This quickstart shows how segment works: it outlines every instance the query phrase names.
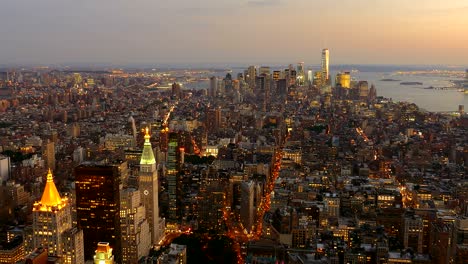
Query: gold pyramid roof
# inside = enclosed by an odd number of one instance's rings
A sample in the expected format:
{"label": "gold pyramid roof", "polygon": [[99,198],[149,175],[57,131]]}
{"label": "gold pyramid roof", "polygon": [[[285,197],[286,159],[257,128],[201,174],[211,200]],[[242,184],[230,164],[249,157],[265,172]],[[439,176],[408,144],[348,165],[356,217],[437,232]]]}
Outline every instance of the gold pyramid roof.
{"label": "gold pyramid roof", "polygon": [[53,181],[53,176],[51,171],[49,168],[47,176],[47,181],[45,187],[40,203],[43,206],[57,206],[61,204],[62,200],[58,191]]}

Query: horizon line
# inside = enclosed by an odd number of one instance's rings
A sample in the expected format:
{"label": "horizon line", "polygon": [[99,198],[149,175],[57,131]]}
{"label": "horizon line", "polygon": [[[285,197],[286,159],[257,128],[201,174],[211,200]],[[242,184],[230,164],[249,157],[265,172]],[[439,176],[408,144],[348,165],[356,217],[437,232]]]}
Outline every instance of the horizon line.
{"label": "horizon line", "polygon": [[[299,64],[298,62],[294,63],[228,63],[230,62],[223,63],[219,62],[215,63],[204,62],[196,63],[117,63],[95,62],[70,62],[68,63],[4,63],[0,64],[0,69],[17,68],[28,68],[45,67],[54,68],[69,67],[92,68],[96,67],[101,68],[167,68],[182,69],[193,68],[206,69],[237,68],[253,66],[280,67]],[[351,67],[355,66],[359,67],[433,67],[456,68],[468,68],[468,64],[464,65],[435,63],[433,64],[418,64],[396,63],[338,63],[336,64],[330,64],[330,67],[342,67],[346,66]],[[305,64],[306,67],[315,67],[320,68],[320,63],[316,64]]]}

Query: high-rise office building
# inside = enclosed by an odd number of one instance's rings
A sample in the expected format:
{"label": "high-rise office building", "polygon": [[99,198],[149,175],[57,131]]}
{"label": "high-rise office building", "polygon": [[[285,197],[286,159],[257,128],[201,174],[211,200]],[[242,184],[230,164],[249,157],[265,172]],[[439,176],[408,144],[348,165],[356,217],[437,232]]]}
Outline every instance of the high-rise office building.
{"label": "high-rise office building", "polygon": [[297,71],[293,69],[294,70],[290,70],[289,73],[290,80],[289,81],[289,85],[296,85],[297,83]]}
{"label": "high-rise office building", "polygon": [[206,127],[208,133],[215,133],[219,131],[221,124],[221,108],[219,107],[215,107],[217,108],[212,108],[207,110],[206,113],[205,127]]}
{"label": "high-rise office building", "polygon": [[161,236],[160,223],[159,217],[158,180],[158,174],[156,166],[156,162],[150,140],[149,130],[146,129],[144,146],[140,162],[139,184],[139,188],[141,195],[141,200],[144,205],[151,235],[151,240],[152,244],[157,244]]}
{"label": "high-rise office building", "polygon": [[141,195],[139,190],[132,188],[125,188],[121,194],[120,212],[121,224],[121,231],[122,237],[121,241],[122,249],[122,263],[137,263],[140,258],[147,256],[151,247],[151,234],[148,222],[145,217],[146,213],[145,208],[141,202]]}
{"label": "high-rise office building", "polygon": [[375,86],[372,84],[369,91],[368,97],[368,101],[370,102],[374,102],[377,97],[377,94]]}
{"label": "high-rise office building", "polygon": [[215,181],[211,181],[206,183],[201,186],[198,199],[199,199],[198,212],[198,223],[199,227],[209,230],[214,230],[218,231],[222,230],[223,220],[223,212],[225,195],[223,187],[219,182]]}
{"label": "high-rise office building", "polygon": [[313,72],[312,70],[308,70],[307,73],[307,82],[309,85],[312,84],[313,80]]}
{"label": "high-rise office building", "polygon": [[74,169],[76,187],[76,201],[77,219],[78,227],[83,229],[84,237],[84,243],[85,259],[89,260],[93,259],[95,249],[95,245],[102,241],[107,241],[114,250],[117,263],[121,261],[121,255],[120,251],[121,247],[120,216],[120,191],[121,187],[120,182],[119,167],[114,165],[101,164],[95,163],[84,163]]}
{"label": "high-rise office building", "polygon": [[167,169],[166,173],[168,185],[169,205],[167,219],[168,228],[176,228],[178,221],[178,216],[177,211],[178,207],[177,205],[178,201],[177,198],[178,173],[179,169],[178,161],[179,151],[178,137],[177,133],[171,132],[169,135],[169,139],[167,157]]}
{"label": "high-rise office building", "polygon": [[350,72],[341,72],[336,75],[336,86],[340,86],[343,88],[349,89],[351,86],[351,77]]}
{"label": "high-rise office building", "polygon": [[255,66],[249,66],[247,70],[246,81],[249,85],[250,86],[250,90],[255,90],[255,79],[257,75],[257,72]]}
{"label": "high-rise office building", "polygon": [[359,99],[362,100],[366,101],[368,99],[369,95],[369,86],[367,81],[360,81],[358,84],[358,89]]}
{"label": "high-rise office building", "polygon": [[56,164],[55,157],[55,145],[54,141],[46,140],[46,142],[43,146],[43,153],[44,159],[48,168],[55,169],[55,162]]}
{"label": "high-rise office building", "polygon": [[0,155],[0,183],[5,182],[10,178],[11,170],[11,166],[10,157]]}
{"label": "high-rise office building", "polygon": [[79,263],[84,263],[83,232],[72,226],[71,206],[67,198],[62,198],[59,193],[53,181],[53,179],[50,169],[47,175],[47,180],[41,200],[35,203],[33,207],[33,246],[36,248],[42,247],[47,248],[48,255],[58,256],[62,258],[64,263],[68,263],[72,264]]}
{"label": "high-rise office building", "polygon": [[313,85],[319,88],[321,88],[324,84],[323,72],[321,71],[316,71],[314,74],[313,80],[312,83]]}
{"label": "high-rise office building", "polygon": [[159,134],[159,147],[162,153],[163,152],[167,152],[168,147],[168,143],[169,129],[170,128],[166,127],[162,129]]}
{"label": "high-rise office building", "polygon": [[276,91],[275,91],[277,96],[279,95],[284,97],[285,96],[286,96],[288,91],[287,87],[287,83],[286,79],[279,79],[276,83]]}
{"label": "high-rise office building", "polygon": [[327,49],[323,49],[322,52],[321,69],[323,74],[322,77],[325,83],[328,83],[330,79],[329,66],[329,50]]}
{"label": "high-rise office building", "polygon": [[217,78],[216,76],[212,76],[211,78],[210,76],[210,85],[209,89],[208,94],[210,98],[216,97],[217,93]]}
{"label": "high-rise office building", "polygon": [[181,84],[174,82],[172,85],[172,96],[178,99],[180,99],[182,96]]}
{"label": "high-rise office building", "polygon": [[237,210],[240,208],[241,204],[241,184],[243,180],[243,176],[236,175],[229,179],[229,188],[227,194],[227,198],[229,202],[229,206],[237,213],[240,213]]}
{"label": "high-rise office building", "polygon": [[233,82],[232,75],[229,73],[228,72],[222,82],[223,90],[222,88],[223,93],[221,94],[232,94],[233,90]]}
{"label": "high-rise office building", "polygon": [[305,75],[304,66],[304,62],[299,62],[297,66],[297,81],[298,85],[304,85],[305,83],[306,76]]}
{"label": "high-rise office building", "polygon": [[261,75],[256,77],[256,81],[254,93],[257,97],[257,101],[258,101],[260,106],[263,111],[267,111],[269,107],[270,101],[270,90],[271,78],[269,74],[263,74]]}

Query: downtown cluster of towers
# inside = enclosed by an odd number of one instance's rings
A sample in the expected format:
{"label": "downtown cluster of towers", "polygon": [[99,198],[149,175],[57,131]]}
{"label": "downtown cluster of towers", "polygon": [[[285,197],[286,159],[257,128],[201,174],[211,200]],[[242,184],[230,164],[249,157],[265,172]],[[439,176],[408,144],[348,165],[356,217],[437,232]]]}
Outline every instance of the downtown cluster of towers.
{"label": "downtown cluster of towers", "polygon": [[[309,84],[315,84],[319,86],[327,84],[330,84],[330,72],[329,49],[322,49],[321,67],[320,70],[314,72],[309,68],[306,73],[303,62],[298,63],[296,69],[291,63],[288,68],[283,71],[277,70],[271,71],[270,67],[266,66],[259,67],[258,69],[254,66],[249,66],[243,73],[239,73],[238,77],[241,76],[251,88],[257,86],[258,82],[255,77],[261,77],[269,74],[273,81],[285,80],[287,86],[296,85],[301,86]],[[218,88],[215,82],[216,78],[212,77],[211,79],[209,93],[210,96],[215,96]]]}
{"label": "downtown cluster of towers", "polygon": [[[245,71],[238,73],[236,80],[229,72],[223,80],[215,76],[211,77],[209,87],[207,94],[209,98],[226,98],[233,103],[248,102],[255,102],[257,109],[266,112],[274,110],[273,103],[276,100],[284,103],[292,87],[308,87],[316,89],[321,95],[332,95],[339,99],[368,100],[373,101],[376,97],[376,90],[373,86],[369,88],[367,81],[354,82],[351,77],[351,72],[347,71],[337,73],[334,82],[334,86],[332,89],[332,80],[330,70],[330,53],[328,49],[323,49],[321,55],[321,60],[320,69],[313,71],[310,68],[306,70],[303,62],[298,63],[295,68],[291,63],[288,68],[281,70],[277,69],[273,70],[268,66],[255,67],[250,65]],[[173,84],[173,96],[180,94],[180,88],[177,84]]]}

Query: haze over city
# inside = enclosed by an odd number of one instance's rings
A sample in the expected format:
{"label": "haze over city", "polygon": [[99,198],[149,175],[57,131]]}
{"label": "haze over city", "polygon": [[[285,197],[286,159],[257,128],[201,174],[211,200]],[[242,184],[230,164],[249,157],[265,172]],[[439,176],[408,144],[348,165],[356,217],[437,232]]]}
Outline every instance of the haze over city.
{"label": "haze over city", "polygon": [[468,60],[468,36],[465,31],[468,26],[468,3],[463,0],[451,0],[449,5],[443,5],[439,0],[417,1],[379,1],[361,0],[355,1],[270,0],[230,1],[226,0],[176,1],[144,0],[91,1],[19,0],[21,1],[3,1],[0,13],[2,43],[0,47],[0,65],[88,63],[117,64],[184,64],[191,65],[264,63],[277,64],[288,63],[295,60],[313,64],[320,61],[318,50],[327,46],[333,53],[332,64],[395,64],[466,65]]}

